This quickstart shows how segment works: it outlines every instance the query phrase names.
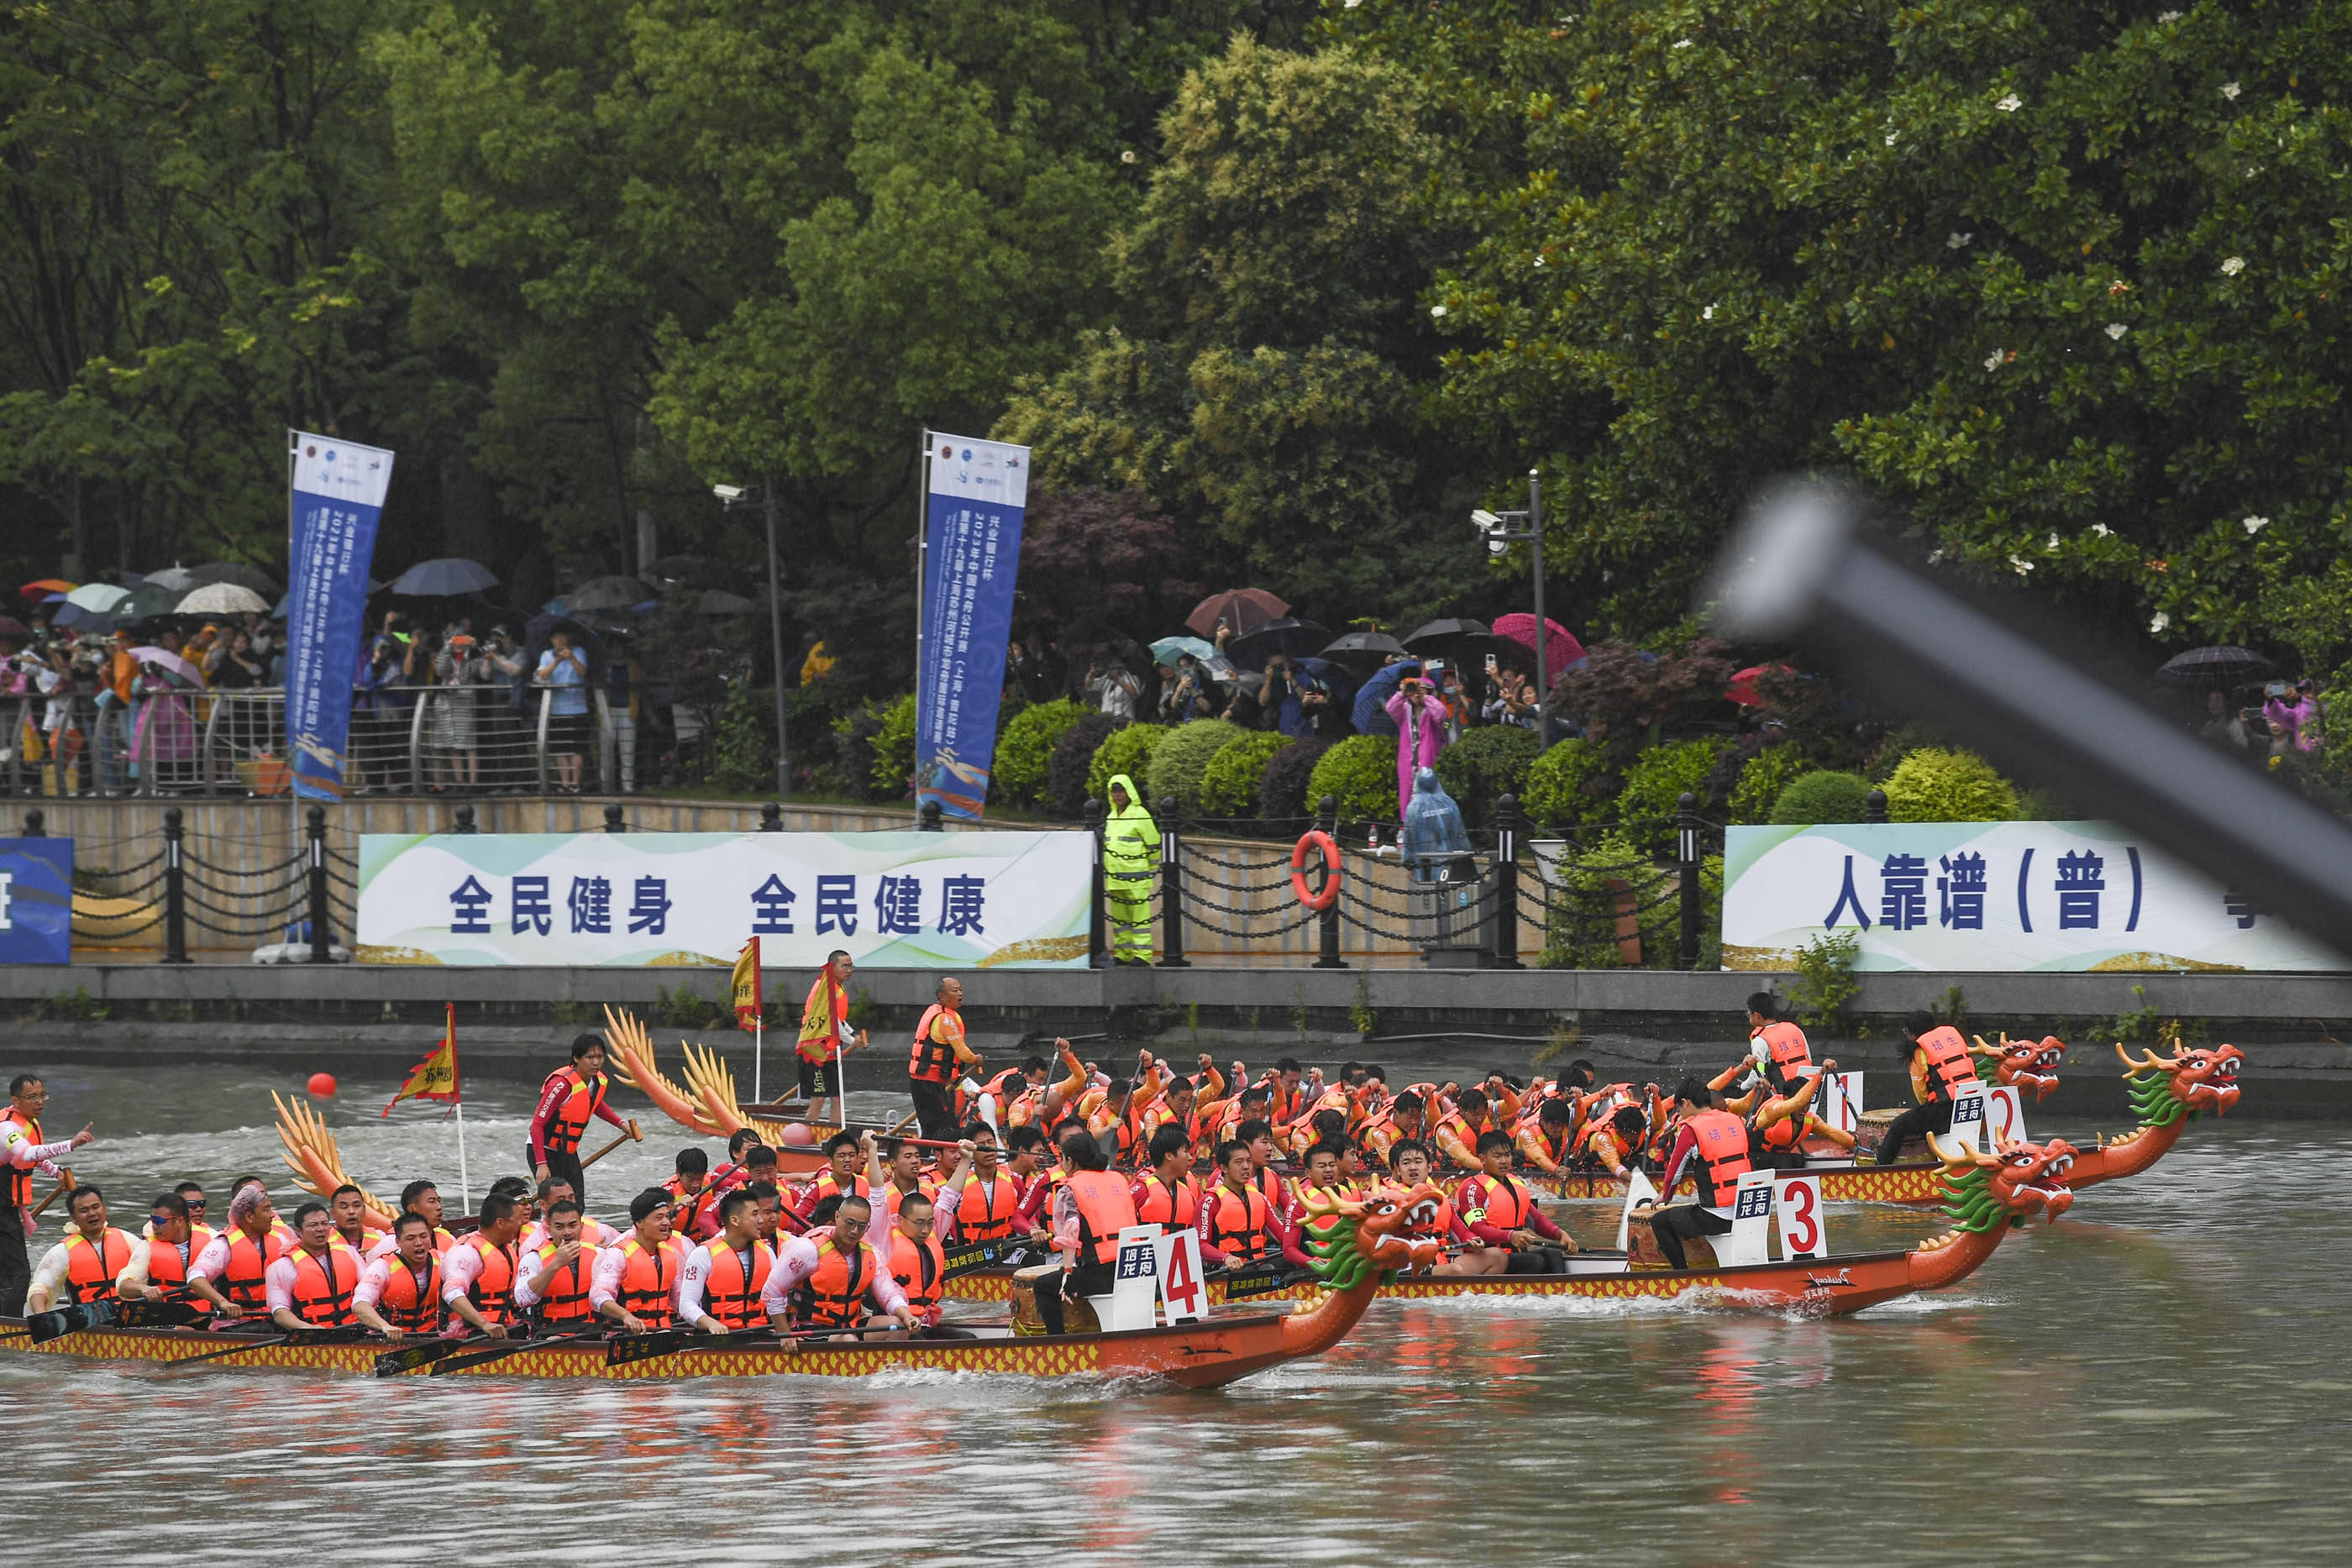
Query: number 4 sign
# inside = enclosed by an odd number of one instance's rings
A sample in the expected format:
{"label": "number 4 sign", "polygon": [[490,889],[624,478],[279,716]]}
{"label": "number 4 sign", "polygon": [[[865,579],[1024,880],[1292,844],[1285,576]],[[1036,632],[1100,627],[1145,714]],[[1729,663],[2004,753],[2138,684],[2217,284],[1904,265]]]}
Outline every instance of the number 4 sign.
{"label": "number 4 sign", "polygon": [[1171,1323],[1204,1317],[1208,1292],[1202,1280],[1198,1233],[1188,1227],[1157,1239],[1160,1301],[1166,1322]]}
{"label": "number 4 sign", "polygon": [[1776,1184],[1774,1205],[1784,1261],[1802,1258],[1826,1258],[1828,1251],[1822,1214],[1820,1178],[1812,1176],[1782,1176]]}

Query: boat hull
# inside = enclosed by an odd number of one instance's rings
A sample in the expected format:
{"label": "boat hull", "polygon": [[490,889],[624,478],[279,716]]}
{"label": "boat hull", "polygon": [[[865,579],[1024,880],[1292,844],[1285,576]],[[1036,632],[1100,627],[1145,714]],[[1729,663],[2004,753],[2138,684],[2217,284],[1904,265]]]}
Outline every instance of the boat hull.
{"label": "boat hull", "polygon": [[[1706,1294],[1730,1307],[1822,1315],[1847,1314],[1911,1292],[1916,1289],[1907,1250],[1802,1261],[1685,1270],[1638,1269],[1553,1275],[1508,1275],[1391,1279],[1380,1285],[1376,1300],[1428,1301],[1474,1298],[1561,1298],[1631,1301]],[[1311,1301],[1321,1290],[1312,1280],[1229,1297],[1227,1280],[1213,1274],[1207,1281],[1213,1304]],[[1007,1300],[1013,1280],[1009,1270],[981,1270],[947,1281],[948,1297],[966,1301]]]}
{"label": "boat hull", "polygon": [[[796,1354],[764,1346],[694,1350],[611,1367],[601,1342],[531,1350],[446,1376],[629,1382],[782,1375],[860,1378],[887,1372],[935,1371],[1048,1377],[1085,1376],[1150,1378],[1189,1388],[1215,1387],[1294,1357],[1284,1344],[1285,1311],[1261,1312],[1255,1301],[1244,1314],[1164,1328],[1081,1335],[806,1345]],[[0,1352],[165,1364],[228,1349],[242,1337],[195,1331],[100,1328],[76,1332],[35,1346],[20,1335],[0,1340]],[[215,1367],[371,1375],[387,1343],[264,1345],[208,1363]]]}
{"label": "boat hull", "polygon": [[[1940,1163],[1931,1161],[1913,1161],[1886,1166],[1828,1166],[1786,1174],[1815,1176],[1822,1180],[1823,1201],[1925,1205],[1943,1202]],[[1567,1199],[1621,1199],[1624,1193],[1624,1181],[1605,1172],[1566,1172],[1557,1176],[1542,1176],[1528,1178],[1546,1191]],[[1695,1182],[1685,1179],[1674,1197],[1695,1196]]]}

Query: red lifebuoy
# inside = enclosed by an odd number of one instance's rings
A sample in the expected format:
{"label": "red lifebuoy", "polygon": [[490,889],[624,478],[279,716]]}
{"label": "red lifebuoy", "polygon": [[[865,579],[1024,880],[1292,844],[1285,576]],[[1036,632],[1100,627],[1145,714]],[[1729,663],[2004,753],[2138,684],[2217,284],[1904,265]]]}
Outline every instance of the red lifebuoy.
{"label": "red lifebuoy", "polygon": [[[1339,851],[1330,835],[1318,830],[1310,830],[1297,841],[1290,861],[1290,879],[1299,901],[1310,911],[1321,912],[1330,906],[1339,894],[1342,875]],[[1304,874],[1309,846],[1320,850],[1325,873],[1320,892],[1310,893]]]}

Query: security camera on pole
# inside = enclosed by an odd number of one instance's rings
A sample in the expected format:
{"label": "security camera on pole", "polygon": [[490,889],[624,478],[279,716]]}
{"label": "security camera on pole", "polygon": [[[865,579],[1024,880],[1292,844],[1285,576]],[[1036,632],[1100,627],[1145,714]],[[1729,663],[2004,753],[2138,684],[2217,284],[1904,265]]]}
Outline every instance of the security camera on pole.
{"label": "security camera on pole", "polygon": [[1470,514],[1474,529],[1486,538],[1489,554],[1500,557],[1513,542],[1528,542],[1531,546],[1538,724],[1537,732],[1541,742],[1549,745],[1548,708],[1549,676],[1547,655],[1542,517],[1539,470],[1530,469],[1528,476],[1530,505],[1527,510],[1496,513],[1481,508]]}

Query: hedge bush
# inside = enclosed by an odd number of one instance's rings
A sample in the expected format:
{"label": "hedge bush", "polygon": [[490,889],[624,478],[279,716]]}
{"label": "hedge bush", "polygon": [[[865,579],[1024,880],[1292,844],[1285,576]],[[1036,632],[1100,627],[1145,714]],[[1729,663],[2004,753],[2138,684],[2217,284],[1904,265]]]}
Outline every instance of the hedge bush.
{"label": "hedge bush", "polygon": [[1089,712],[1086,705],[1066,698],[1027,707],[1003,727],[996,747],[992,778],[992,795],[1002,802],[1027,805],[1035,803],[1046,783],[1047,772],[1055,748],[1062,737]]}
{"label": "hedge bush", "polygon": [[1872,785],[1860,774],[1816,768],[1801,774],[1783,789],[1769,813],[1769,822],[1777,825],[1802,825],[1864,821],[1865,815],[1865,800]]}
{"label": "hedge bush", "polygon": [[1058,819],[1074,821],[1083,815],[1091,765],[1100,747],[1118,729],[1118,720],[1097,710],[1084,715],[1056,743],[1048,764],[1044,800]]}
{"label": "hedge bush", "polygon": [[1163,799],[1174,799],[1181,814],[1195,814],[1200,781],[1211,759],[1228,743],[1248,733],[1239,727],[1222,720],[1197,720],[1174,727],[1153,749],[1147,777],[1139,780],[1146,789],[1150,808],[1157,813]]}
{"label": "hedge bush", "polygon": [[872,782],[877,800],[902,800],[911,797],[916,747],[916,698],[911,693],[881,710],[881,725],[873,740]]}
{"label": "hedge bush", "polygon": [[2004,821],[2017,820],[2019,804],[2016,789],[1982,758],[1970,752],[1927,747],[1909,752],[1885,782],[1890,821],[1911,822]]}
{"label": "hedge bush", "polygon": [[1313,773],[1333,743],[1318,737],[1301,737],[1274,752],[1266,762],[1257,786],[1258,814],[1262,820],[1277,822],[1314,816],[1318,798],[1309,793]]}
{"label": "hedge bush", "polygon": [[1110,778],[1123,773],[1134,781],[1138,789],[1148,789],[1147,781],[1153,748],[1171,732],[1157,725],[1130,724],[1114,733],[1095,753],[1087,775],[1087,795],[1108,807],[1108,788]]}
{"label": "hedge bush", "polygon": [[1767,822],[1785,789],[1808,769],[1808,764],[1795,747],[1785,744],[1768,747],[1747,760],[1728,798],[1727,822],[1748,826]]}
{"label": "hedge bush", "polygon": [[1679,940],[1679,904],[1672,897],[1674,872],[1656,865],[1648,852],[1622,834],[1611,831],[1550,865],[1546,946],[1540,962],[1546,967],[1609,968],[1626,967],[1617,933],[1619,891],[1608,887],[1612,881],[1623,881],[1638,910],[1644,967],[1673,967]]}
{"label": "hedge bush", "polygon": [[1489,825],[1496,803],[1505,793],[1516,796],[1524,793],[1528,770],[1543,748],[1535,731],[1515,726],[1494,725],[1468,729],[1459,741],[1442,751],[1434,766],[1441,783],[1457,803],[1468,826]]}
{"label": "hedge bush", "polygon": [[1196,798],[1196,811],[1202,817],[1232,819],[1257,814],[1261,783],[1270,760],[1276,753],[1294,743],[1277,732],[1244,732],[1227,741],[1214,755],[1202,773]]}
{"label": "hedge bush", "polygon": [[1607,810],[1608,800],[1589,787],[1605,776],[1605,758],[1600,749],[1580,737],[1560,740],[1537,757],[1528,768],[1520,799],[1523,810],[1533,826],[1549,832],[1568,832]]}
{"label": "hedge bush", "polygon": [[884,727],[888,708],[869,697],[831,722],[835,737],[835,765],[844,787],[862,800],[887,799],[877,791],[875,741]]}
{"label": "hedge bush", "polygon": [[1341,822],[1362,821],[1393,823],[1399,821],[1396,777],[1396,742],[1393,737],[1358,735],[1337,742],[1318,759],[1309,780],[1306,798],[1311,802],[1327,794],[1335,797]]}
{"label": "hedge bush", "polygon": [[1725,742],[1705,737],[1658,745],[1641,753],[1628,770],[1616,803],[1616,814],[1623,835],[1645,854],[1670,851],[1675,840],[1675,818],[1682,793],[1699,795],[1702,811],[1713,804],[1706,799],[1706,784]]}

